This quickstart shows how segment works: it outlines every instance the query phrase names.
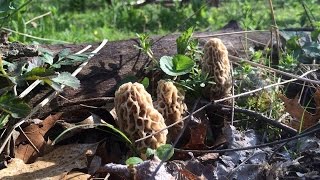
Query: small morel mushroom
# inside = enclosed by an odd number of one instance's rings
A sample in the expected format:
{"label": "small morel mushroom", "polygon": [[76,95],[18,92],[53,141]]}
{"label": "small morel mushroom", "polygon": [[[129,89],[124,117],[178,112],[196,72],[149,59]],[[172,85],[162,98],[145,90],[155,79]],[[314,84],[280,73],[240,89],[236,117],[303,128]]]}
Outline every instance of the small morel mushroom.
{"label": "small morel mushroom", "polygon": [[202,71],[209,74],[209,77],[213,78],[215,85],[210,85],[206,87],[204,91],[204,95],[211,100],[219,99],[230,95],[231,93],[231,88],[232,80],[230,74],[230,66],[228,57],[228,53],[227,49],[220,39],[215,38],[211,38],[204,46],[204,56],[202,60]]}
{"label": "small morel mushroom", "polygon": [[[118,118],[117,122],[121,131],[128,135],[130,140],[133,141],[147,136],[162,129],[167,128],[163,117],[154,107],[152,101],[151,95],[147,92],[142,84],[129,82],[122,85],[118,89],[115,94],[115,107]],[[137,143],[136,147],[139,152],[143,154],[145,149],[149,147],[150,148],[155,149],[162,145],[166,143],[168,130],[165,130],[151,137]]]}
{"label": "small morel mushroom", "polygon": [[[175,85],[171,82],[167,82],[163,80],[158,81],[157,94],[157,100],[155,103],[155,107],[163,116],[167,125],[173,124],[174,123],[182,119],[183,114],[186,112],[187,108],[186,104],[184,102],[184,96],[185,98],[183,91],[179,91]],[[173,138],[177,137],[183,127],[184,123],[183,121],[170,128],[169,127],[168,141],[172,141],[176,140]]]}

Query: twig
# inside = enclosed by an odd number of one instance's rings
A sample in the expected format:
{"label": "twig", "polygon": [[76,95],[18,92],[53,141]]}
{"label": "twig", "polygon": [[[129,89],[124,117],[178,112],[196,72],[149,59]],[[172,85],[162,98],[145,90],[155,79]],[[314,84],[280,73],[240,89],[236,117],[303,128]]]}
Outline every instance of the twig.
{"label": "twig", "polygon": [[33,19],[30,20],[25,23],[25,25],[26,25],[34,21],[43,17],[51,14],[51,11],[50,11],[46,13],[33,18]]}
{"label": "twig", "polygon": [[[232,96],[210,102],[203,106],[193,112],[193,114],[195,114],[201,111],[209,106],[210,106],[213,104],[225,101],[231,99],[240,97],[249,95],[256,92],[266,89],[283,84],[289,83],[290,82],[298,80],[296,79],[305,76],[310,73],[315,71],[317,70],[311,70],[307,72],[300,76],[297,76],[297,78],[285,81],[278,83],[273,84],[260,88],[243,93],[242,93]],[[158,131],[147,136],[143,138],[141,138],[135,141],[135,143],[146,139],[151,137],[165,130],[166,129],[162,129]],[[169,128],[185,120],[191,116],[189,115],[180,120],[166,127],[168,127]]]}
{"label": "twig", "polygon": [[269,30],[250,30],[248,31],[241,31],[226,33],[215,34],[209,35],[195,35],[192,37],[199,38],[206,38],[210,37],[223,36],[227,35],[242,34],[248,33],[263,32],[269,32]]}
{"label": "twig", "polygon": [[49,41],[54,42],[65,43],[70,44],[70,42],[59,40],[52,39],[42,38],[38,37],[23,33],[10,29],[4,27],[0,28],[6,31],[7,31],[21,35],[31,38],[44,41]]}
{"label": "twig", "polygon": [[[193,117],[193,115],[198,104],[200,100],[200,98],[198,98],[194,104],[191,112],[189,116],[189,117],[191,117],[186,120],[184,125],[182,129],[176,138],[172,146],[173,149],[177,144],[184,132],[188,126],[188,125],[190,121]],[[161,160],[161,161],[155,170],[152,175],[152,177],[155,177],[157,173],[163,164],[164,162],[164,160]],[[171,151],[171,149],[167,151],[165,155],[166,159],[165,157],[166,160],[168,156]]]}
{"label": "twig", "polygon": [[268,45],[266,44],[253,39],[246,37],[244,38],[250,41],[264,46],[265,47]]}
{"label": "twig", "polygon": [[[56,91],[55,91],[46,98],[40,103],[32,109],[28,116],[22,119],[12,127],[10,133],[8,134],[0,148],[0,154],[1,154],[5,146],[9,140],[12,134],[14,129],[18,127],[22,124],[27,120],[29,119],[40,109],[53,99],[60,93]],[[91,58],[104,47],[108,40],[104,39],[101,44],[92,52],[93,54],[88,57],[88,60]],[[88,62],[89,61],[83,63],[71,74],[74,76],[76,76],[84,66],[84,64],[85,66]],[[61,88],[62,90],[64,87],[64,85],[62,85]]]}
{"label": "twig", "polygon": [[280,54],[280,42],[279,31],[276,21],[273,7],[272,0],[269,0],[270,9],[273,23],[275,30],[276,40],[277,44],[277,48],[278,62],[275,64],[277,65],[279,64]]}
{"label": "twig", "polygon": [[[36,86],[42,82],[42,80],[39,80],[39,79],[35,81],[27,88],[17,97],[22,98],[24,97],[32,91]],[[91,45],[89,45],[87,46],[83,49],[78,52],[74,53],[76,54],[80,54],[84,52],[90,48],[91,48]]]}
{"label": "twig", "polygon": [[315,27],[313,23],[313,21],[312,21],[307,9],[305,4],[303,0],[300,0],[301,5],[302,5],[305,12],[310,23],[312,28],[316,28]]}
{"label": "twig", "polygon": [[[302,133],[298,135],[288,138],[272,142],[253,146],[246,147],[233,149],[212,150],[189,150],[179,149],[175,148],[175,151],[178,152],[182,152],[186,153],[189,152],[202,154],[205,153],[222,153],[239,151],[246,150],[254,149],[258,148],[262,148],[274,145],[285,143],[310,135],[315,133],[320,132],[320,125],[319,123],[306,130]],[[311,130],[309,132],[309,129],[313,129]]]}
{"label": "twig", "polygon": [[93,102],[102,101],[106,103],[109,103],[114,102],[114,97],[99,97],[95,98],[83,99],[75,101],[69,99],[61,95],[58,96],[64,99],[69,102],[62,105],[63,106],[78,105],[78,104],[80,105],[84,103],[88,103]]}
{"label": "twig", "polygon": [[[311,83],[315,84],[319,84],[320,86],[320,81],[314,80],[309,79],[289,73],[279,70],[266,66],[260,64],[247,60],[237,57],[230,55],[229,54],[229,58],[237,62],[245,62],[249,64],[254,66],[259,67],[266,69],[270,71],[276,72],[276,73],[284,75],[295,79]],[[313,70],[311,71],[315,71],[317,70]]]}
{"label": "twig", "polygon": [[247,115],[256,117],[258,120],[263,121],[274,126],[283,130],[292,135],[295,135],[299,132],[293,128],[279,122],[274,119],[268,117],[258,112],[251,110],[238,107],[231,107],[231,106],[217,104],[217,106],[223,107],[228,109],[230,111],[234,108],[235,112],[242,113],[246,114]]}
{"label": "twig", "polygon": [[[227,179],[232,179],[231,177],[234,173],[235,172],[240,169],[241,166],[247,163],[247,161],[248,161],[255,156],[259,154],[264,154],[267,152],[260,151],[258,152],[254,152],[253,155],[252,155],[248,157],[244,160],[238,165],[229,172],[227,176]],[[263,166],[263,164],[260,164],[260,166]]]}
{"label": "twig", "polygon": [[[233,66],[231,62],[229,62],[229,63],[231,67],[231,72],[232,86],[232,90],[231,88],[232,92],[232,96],[234,96],[235,89],[234,86],[234,82],[233,84],[234,80],[234,70]],[[232,99],[232,100],[231,104],[232,103],[231,118],[231,122],[232,126],[234,122],[235,113],[234,115],[235,110],[234,112],[235,103],[235,99]]]}
{"label": "twig", "polygon": [[25,133],[21,127],[19,125],[19,128],[22,133],[29,142],[30,144],[39,155],[40,151],[38,149],[31,140]]}

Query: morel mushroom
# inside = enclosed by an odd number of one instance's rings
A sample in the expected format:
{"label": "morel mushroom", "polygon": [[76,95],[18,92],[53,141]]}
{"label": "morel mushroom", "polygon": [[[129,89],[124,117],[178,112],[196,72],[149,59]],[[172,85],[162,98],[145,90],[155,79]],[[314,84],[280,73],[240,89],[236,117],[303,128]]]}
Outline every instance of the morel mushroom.
{"label": "morel mushroom", "polygon": [[232,82],[230,74],[230,66],[228,57],[228,53],[227,49],[220,39],[214,38],[212,38],[205,44],[204,49],[204,56],[202,60],[202,71],[209,74],[209,77],[213,78],[213,80],[215,83],[214,85],[210,85],[206,87],[203,94],[212,100],[219,99],[230,95],[231,93],[231,86]]}
{"label": "morel mushroom", "polygon": [[[115,107],[118,118],[117,122],[121,131],[122,131],[128,135],[130,140],[133,141],[147,136],[162,129],[167,128],[163,117],[154,107],[152,101],[151,95],[147,92],[142,84],[129,82],[122,85],[118,89],[115,94]],[[145,149],[149,147],[155,149],[162,145],[166,143],[168,130],[165,130],[153,136],[142,141],[138,142],[136,146],[138,151],[143,154]]]}
{"label": "morel mushroom", "polygon": [[[185,103],[184,102],[184,95],[183,91],[179,91],[175,85],[171,82],[167,82],[163,80],[158,81],[157,94],[157,100],[155,104],[155,108],[163,115],[167,126],[168,125],[172,124],[182,119],[183,114],[185,113],[187,108]],[[170,130],[169,131],[168,137],[169,141],[175,141],[174,137],[177,137],[183,127],[184,123],[183,121],[168,129]]]}

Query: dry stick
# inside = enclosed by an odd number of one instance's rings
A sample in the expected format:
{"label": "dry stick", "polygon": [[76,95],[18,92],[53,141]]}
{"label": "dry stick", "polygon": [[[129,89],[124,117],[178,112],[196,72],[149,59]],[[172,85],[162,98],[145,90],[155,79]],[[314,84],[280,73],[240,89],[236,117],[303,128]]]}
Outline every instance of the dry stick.
{"label": "dry stick", "polygon": [[[193,115],[198,104],[200,100],[200,98],[198,98],[194,104],[191,112],[189,116],[190,118],[187,119],[184,125],[184,126],[176,138],[172,146],[169,151],[167,151],[165,155],[165,159],[167,159],[169,155],[169,154],[177,144],[184,132],[188,126],[188,124],[193,117]],[[156,177],[155,176],[160,169],[160,168],[163,164],[166,161],[162,160],[161,161],[155,170],[152,175],[152,177]]]}
{"label": "dry stick", "polygon": [[276,21],[273,7],[272,0],[269,0],[270,9],[273,23],[275,30],[276,37],[277,47],[277,53],[279,59],[280,57],[280,42],[279,38],[280,39],[279,35],[279,31]]}
{"label": "dry stick", "polygon": [[[37,80],[35,81],[27,88],[17,97],[22,98],[24,97],[32,91],[36,86],[42,82],[42,80]],[[80,54],[84,52],[93,46],[89,45],[87,46],[83,49],[78,52],[74,53],[76,54]]]}
{"label": "dry stick", "polygon": [[261,42],[247,37],[243,37],[246,39],[254,43],[262,45],[265,47],[268,45],[266,44]]}
{"label": "dry stick", "polygon": [[36,152],[39,154],[40,152],[38,149],[31,140],[26,134],[20,126],[19,125],[19,129],[20,129],[22,133],[29,142]]}
{"label": "dry stick", "polygon": [[[283,84],[284,84],[295,81],[299,79],[301,79],[301,77],[305,76],[310,73],[315,71],[317,70],[311,70],[307,72],[300,76],[295,76],[296,78],[278,83],[273,84],[260,88],[243,93],[242,93],[232,96],[224,98],[210,102],[203,106],[193,112],[193,114],[195,114],[206,108],[211,105],[231,99],[240,97],[249,95],[256,92],[266,89]],[[167,129],[168,128],[172,127],[177,124],[185,120],[191,116],[189,115],[176,122],[167,126],[167,128],[162,129],[143,138],[141,138],[135,141],[135,143],[144,140],[153,136]]]}
{"label": "dry stick", "polygon": [[[44,106],[53,99],[60,93],[56,91],[55,91],[42,101],[42,102],[32,109],[28,116],[22,119],[17,123],[13,126],[9,134],[8,134],[0,148],[0,154],[1,154],[5,146],[9,140],[12,134],[14,129],[18,127],[22,124],[27,120],[31,118],[38,110]],[[93,54],[88,57],[88,60],[91,58],[104,47],[108,40],[104,39],[102,42],[94,51],[92,51]],[[76,76],[88,62],[89,61],[83,63],[71,74],[74,76]],[[61,88],[62,90],[64,87],[64,85],[62,85]]]}
{"label": "dry stick", "polygon": [[217,104],[217,106],[223,107],[229,109],[230,112],[232,108],[234,111],[239,113],[243,113],[249,116],[253,116],[257,118],[259,120],[265,121],[267,123],[272,125],[273,126],[281,129],[292,135],[296,135],[298,133],[297,130],[291,127],[281,123],[274,119],[272,119],[258,112],[251,110],[238,107],[232,107],[230,106]]}
{"label": "dry stick", "polygon": [[[279,70],[266,66],[260,64],[247,60],[237,57],[230,55],[229,56],[230,59],[235,61],[236,62],[246,62],[246,63],[254,66],[259,67],[266,69],[270,71],[276,72],[276,73],[280,74],[303,81],[311,83],[320,85],[320,81],[313,80],[301,77],[302,76],[299,76],[289,73]],[[315,71],[317,70],[312,70]]]}
{"label": "dry stick", "polygon": [[114,102],[114,97],[102,97],[92,98],[86,99],[76,100],[78,101],[71,100],[61,95],[58,96],[61,97],[61,98],[67,100],[65,101],[69,101],[61,106],[67,106],[76,105],[80,104],[80,105],[84,103],[89,103],[98,101],[102,101],[106,103],[110,103]]}
{"label": "dry stick", "polygon": [[313,21],[312,21],[307,9],[307,8],[303,0],[300,0],[301,5],[302,5],[305,12],[307,16],[308,20],[310,23],[313,29],[314,28],[315,28]]}
{"label": "dry stick", "polygon": [[32,19],[26,22],[25,25],[26,25],[34,21],[43,17],[51,14],[51,11],[48,12],[39,16],[35,17]]}
{"label": "dry stick", "polygon": [[195,35],[192,37],[199,38],[205,38],[209,37],[222,36],[228,35],[241,34],[249,33],[262,32],[269,32],[269,30],[251,30],[249,31],[240,31],[228,33],[213,34],[211,35]]}
{"label": "dry stick", "polygon": [[[244,160],[238,165],[230,171],[226,177],[228,177],[225,179],[232,179],[231,177],[236,171],[240,169],[241,166],[245,164],[252,158],[257,155],[261,154],[265,154],[267,152],[260,151],[258,152],[253,152],[253,153],[252,155],[248,157]],[[264,164],[260,164],[260,166],[265,166]]]}
{"label": "dry stick", "polygon": [[189,150],[179,149],[175,148],[175,151],[178,152],[182,152],[189,153],[187,152],[198,153],[222,153],[239,151],[246,150],[254,149],[258,148],[262,148],[270,146],[284,143],[301,138],[305,136],[310,135],[315,133],[320,132],[320,125],[319,123],[306,130],[302,133],[298,135],[288,138],[272,142],[263,144],[246,147],[238,148],[234,149],[230,149],[212,150]]}
{"label": "dry stick", "polygon": [[44,41],[60,42],[61,43],[70,43],[70,42],[59,40],[52,39],[42,38],[38,37],[23,33],[10,29],[4,27],[0,28],[6,31],[7,31],[21,35],[31,38]]}
{"label": "dry stick", "polygon": [[[233,126],[235,114],[234,115],[235,110],[234,112],[235,108],[234,110],[235,104],[235,99],[232,99],[232,106],[231,119],[231,123]],[[231,76],[232,82],[233,82],[234,82],[234,72],[233,66],[231,62],[229,62],[229,63],[231,67]],[[234,96],[235,88],[234,89],[234,84],[235,83],[233,83],[232,84],[232,96]]]}

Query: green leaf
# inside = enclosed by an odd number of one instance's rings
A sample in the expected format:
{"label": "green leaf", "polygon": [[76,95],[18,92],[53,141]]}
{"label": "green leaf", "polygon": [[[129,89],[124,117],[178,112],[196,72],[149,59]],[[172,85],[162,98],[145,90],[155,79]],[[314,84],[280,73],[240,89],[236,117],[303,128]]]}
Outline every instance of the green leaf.
{"label": "green leaf", "polygon": [[59,61],[64,58],[68,55],[71,53],[69,52],[71,52],[69,48],[61,50],[58,54],[58,61]]}
{"label": "green leaf", "polygon": [[190,71],[194,65],[195,64],[193,60],[190,57],[183,55],[178,54],[174,56],[172,62],[173,60],[173,66],[174,70],[179,71],[186,71],[190,72]]}
{"label": "green leaf", "polygon": [[6,125],[9,120],[10,115],[8,114],[4,114],[0,116],[0,129],[1,129]]}
{"label": "green leaf", "polygon": [[57,77],[51,79],[53,80],[51,81],[55,81],[54,82],[62,84],[73,88],[76,89],[80,87],[80,82],[76,77],[72,76],[72,74],[68,72],[64,72],[60,73]]}
{"label": "green leaf", "polygon": [[294,36],[293,37],[288,40],[287,39],[286,46],[287,48],[292,51],[300,50],[301,48],[301,47],[298,42],[299,38],[300,37]]}
{"label": "green leaf", "polygon": [[50,65],[54,64],[53,63],[53,59],[54,57],[52,52],[46,49],[40,48],[39,47],[40,54],[41,52],[40,57],[41,57],[40,59],[44,62],[49,64]]}
{"label": "green leaf", "polygon": [[317,59],[320,58],[320,44],[319,44],[316,42],[312,42],[310,43],[306,43],[302,48],[306,55],[309,57]]}
{"label": "green leaf", "polygon": [[166,145],[163,145],[156,149],[156,154],[161,160],[166,161],[168,160],[173,156],[174,152],[174,147],[173,149],[172,145],[168,144],[164,144]]}
{"label": "green leaf", "polygon": [[30,111],[30,107],[20,99],[19,99],[14,96],[10,94],[7,93],[0,96],[0,109],[5,112],[9,113],[11,116],[15,118],[19,118],[27,116]]}
{"label": "green leaf", "polygon": [[[176,55],[175,57],[165,56],[161,57],[160,60],[160,68],[167,74],[171,76],[177,76],[186,74],[190,72],[191,71],[194,64],[194,63],[189,57],[185,58],[187,57],[183,55]],[[190,62],[192,61],[192,63]]]}
{"label": "green leaf", "polygon": [[152,156],[156,153],[156,150],[149,148],[147,148],[146,153],[146,157],[148,158]]}
{"label": "green leaf", "polygon": [[136,165],[143,162],[144,161],[140,158],[138,157],[129,157],[131,158],[127,159],[125,163],[127,164],[125,165],[133,166],[131,165]]}
{"label": "green leaf", "polygon": [[26,80],[31,80],[44,79],[48,79],[50,76],[54,76],[55,74],[55,72],[53,70],[47,69],[43,67],[36,67],[34,68],[30,71],[24,74],[23,77]]}
{"label": "green leaf", "polygon": [[142,85],[143,83],[144,88],[148,88],[150,82],[148,77],[144,77],[144,78],[141,82]]}
{"label": "green leaf", "polygon": [[190,27],[189,29],[184,32],[178,37],[176,41],[177,45],[177,53],[180,54],[185,54],[187,48],[189,44],[191,38],[193,34],[194,28],[195,27]]}
{"label": "green leaf", "polygon": [[79,64],[77,63],[81,63],[84,62],[88,60],[89,55],[85,54],[78,54],[80,55],[76,54],[78,55],[69,55],[61,60],[53,64],[52,67],[57,68],[61,68],[61,66],[65,66],[70,65],[74,66]]}
{"label": "green leaf", "polygon": [[315,30],[311,32],[311,37],[312,41],[318,41],[319,36],[320,32],[320,29],[315,29]]}

